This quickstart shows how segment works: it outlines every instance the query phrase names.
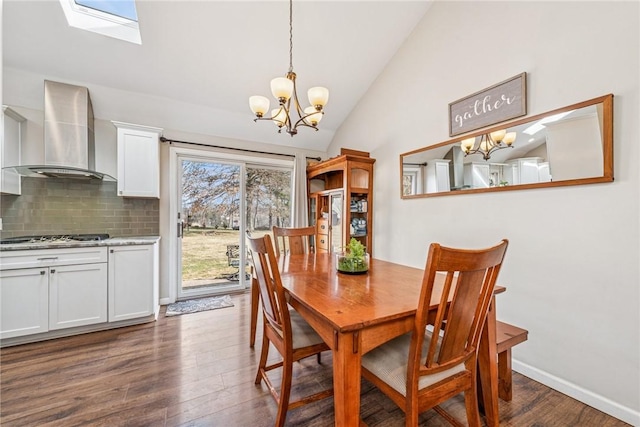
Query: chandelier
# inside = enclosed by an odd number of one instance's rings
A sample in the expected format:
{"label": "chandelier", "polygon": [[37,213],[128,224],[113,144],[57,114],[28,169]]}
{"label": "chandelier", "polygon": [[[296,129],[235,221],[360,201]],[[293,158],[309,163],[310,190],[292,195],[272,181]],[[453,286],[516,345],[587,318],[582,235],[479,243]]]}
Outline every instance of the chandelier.
{"label": "chandelier", "polygon": [[[279,107],[270,111],[272,116],[266,117],[270,104],[269,99],[263,96],[251,96],[249,100],[250,108],[256,116],[254,122],[261,120],[271,120],[278,126],[278,133],[281,133],[283,129],[293,137],[297,132],[298,126],[305,126],[318,130],[317,126],[324,114],[323,109],[328,100],[329,94],[328,89],[323,87],[314,87],[308,90],[308,98],[311,105],[303,109],[298,99],[296,84],[296,75],[293,69],[292,61],[293,41],[292,18],[292,0],[290,0],[289,15],[289,38],[290,50],[288,71],[284,77],[278,77],[271,80],[271,93],[277,99]],[[297,119],[292,116],[295,112],[297,115]]]}
{"label": "chandelier", "polygon": [[465,156],[478,153],[483,155],[484,160],[489,160],[491,153],[498,150],[511,147],[516,138],[516,132],[507,132],[503,129],[481,135],[478,145],[476,147],[476,137],[473,137],[462,140],[460,145],[462,150],[465,154]]}

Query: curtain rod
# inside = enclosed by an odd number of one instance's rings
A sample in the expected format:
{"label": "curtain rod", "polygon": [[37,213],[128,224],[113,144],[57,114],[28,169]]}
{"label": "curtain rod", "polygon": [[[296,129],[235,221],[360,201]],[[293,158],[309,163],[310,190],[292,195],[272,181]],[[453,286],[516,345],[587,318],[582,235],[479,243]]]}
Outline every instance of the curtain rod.
{"label": "curtain rod", "polygon": [[[231,150],[239,151],[258,154],[264,154],[289,157],[295,158],[295,155],[269,152],[231,147],[227,147],[200,143],[187,141],[175,140],[166,138],[163,136],[159,138],[161,142],[165,142],[170,144],[174,143],[178,143],[192,145],[207,147],[212,148],[217,148]],[[321,161],[321,157],[308,157],[307,155],[306,159]]]}

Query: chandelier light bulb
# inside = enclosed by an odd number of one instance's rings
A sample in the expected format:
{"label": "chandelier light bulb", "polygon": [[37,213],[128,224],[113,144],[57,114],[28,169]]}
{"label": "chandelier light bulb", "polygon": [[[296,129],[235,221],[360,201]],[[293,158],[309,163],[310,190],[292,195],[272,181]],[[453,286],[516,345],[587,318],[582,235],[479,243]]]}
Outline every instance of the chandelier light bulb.
{"label": "chandelier light bulb", "polygon": [[516,139],[516,132],[507,132],[502,141],[508,146],[511,146]]}
{"label": "chandelier light bulb", "polygon": [[270,103],[269,99],[263,96],[250,96],[249,101],[250,107],[253,113],[258,117],[263,117],[270,107]]}
{"label": "chandelier light bulb", "polygon": [[294,81],[290,80],[285,77],[278,77],[271,80],[271,90],[274,97],[279,100],[280,104],[284,104],[291,96],[293,92],[294,86]]}
{"label": "chandelier light bulb", "polygon": [[461,147],[464,152],[467,153],[472,149],[475,143],[475,137],[471,137],[473,138],[468,138],[461,141]]}
{"label": "chandelier light bulb", "polygon": [[287,113],[285,108],[280,108],[278,109],[273,109],[271,112],[272,119],[275,124],[280,128],[284,126],[286,124],[287,118]]}
{"label": "chandelier light bulb", "polygon": [[315,126],[320,122],[323,116],[323,113],[316,110],[316,108],[312,106],[311,106],[304,108],[304,112],[307,116],[308,115],[304,120],[308,125]]}
{"label": "chandelier light bulb", "polygon": [[321,111],[328,101],[329,96],[329,92],[327,88],[323,87],[313,87],[308,90],[308,98],[310,103],[317,111]]}
{"label": "chandelier light bulb", "polygon": [[490,133],[490,137],[492,142],[499,144],[504,138],[506,133],[506,129],[502,129],[502,130],[495,131]]}
{"label": "chandelier light bulb", "polygon": [[481,140],[480,147],[479,147],[481,151],[486,152],[484,153],[490,152],[491,148],[495,145],[489,138],[485,138]]}

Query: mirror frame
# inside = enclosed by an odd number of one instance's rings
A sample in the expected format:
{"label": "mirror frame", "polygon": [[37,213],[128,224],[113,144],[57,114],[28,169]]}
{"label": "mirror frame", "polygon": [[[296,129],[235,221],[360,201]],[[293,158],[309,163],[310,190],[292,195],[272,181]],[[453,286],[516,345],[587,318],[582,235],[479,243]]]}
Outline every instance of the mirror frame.
{"label": "mirror frame", "polygon": [[[399,155],[400,169],[400,195],[402,199],[408,199],[468,194],[522,190],[566,186],[602,183],[614,181],[613,168],[613,94],[608,94],[603,96],[539,114],[504,123],[490,128],[476,130],[476,132],[460,135],[453,139],[404,153]],[[603,128],[602,132],[603,156],[603,175],[594,177],[514,185],[499,187],[468,189],[457,191],[448,191],[407,195],[403,195],[403,178],[404,174],[403,161],[404,157],[445,146],[459,143],[464,139],[475,137],[498,130],[521,125],[539,120],[547,116],[590,106],[603,103]]]}

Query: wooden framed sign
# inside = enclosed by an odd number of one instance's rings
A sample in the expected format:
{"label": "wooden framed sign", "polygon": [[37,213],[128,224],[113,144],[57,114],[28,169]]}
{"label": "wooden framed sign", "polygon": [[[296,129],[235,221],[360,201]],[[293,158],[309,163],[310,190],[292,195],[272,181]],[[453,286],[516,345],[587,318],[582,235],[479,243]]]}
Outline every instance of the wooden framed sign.
{"label": "wooden framed sign", "polygon": [[526,71],[504,81],[449,104],[449,136],[454,136],[495,124],[514,118],[526,115]]}

